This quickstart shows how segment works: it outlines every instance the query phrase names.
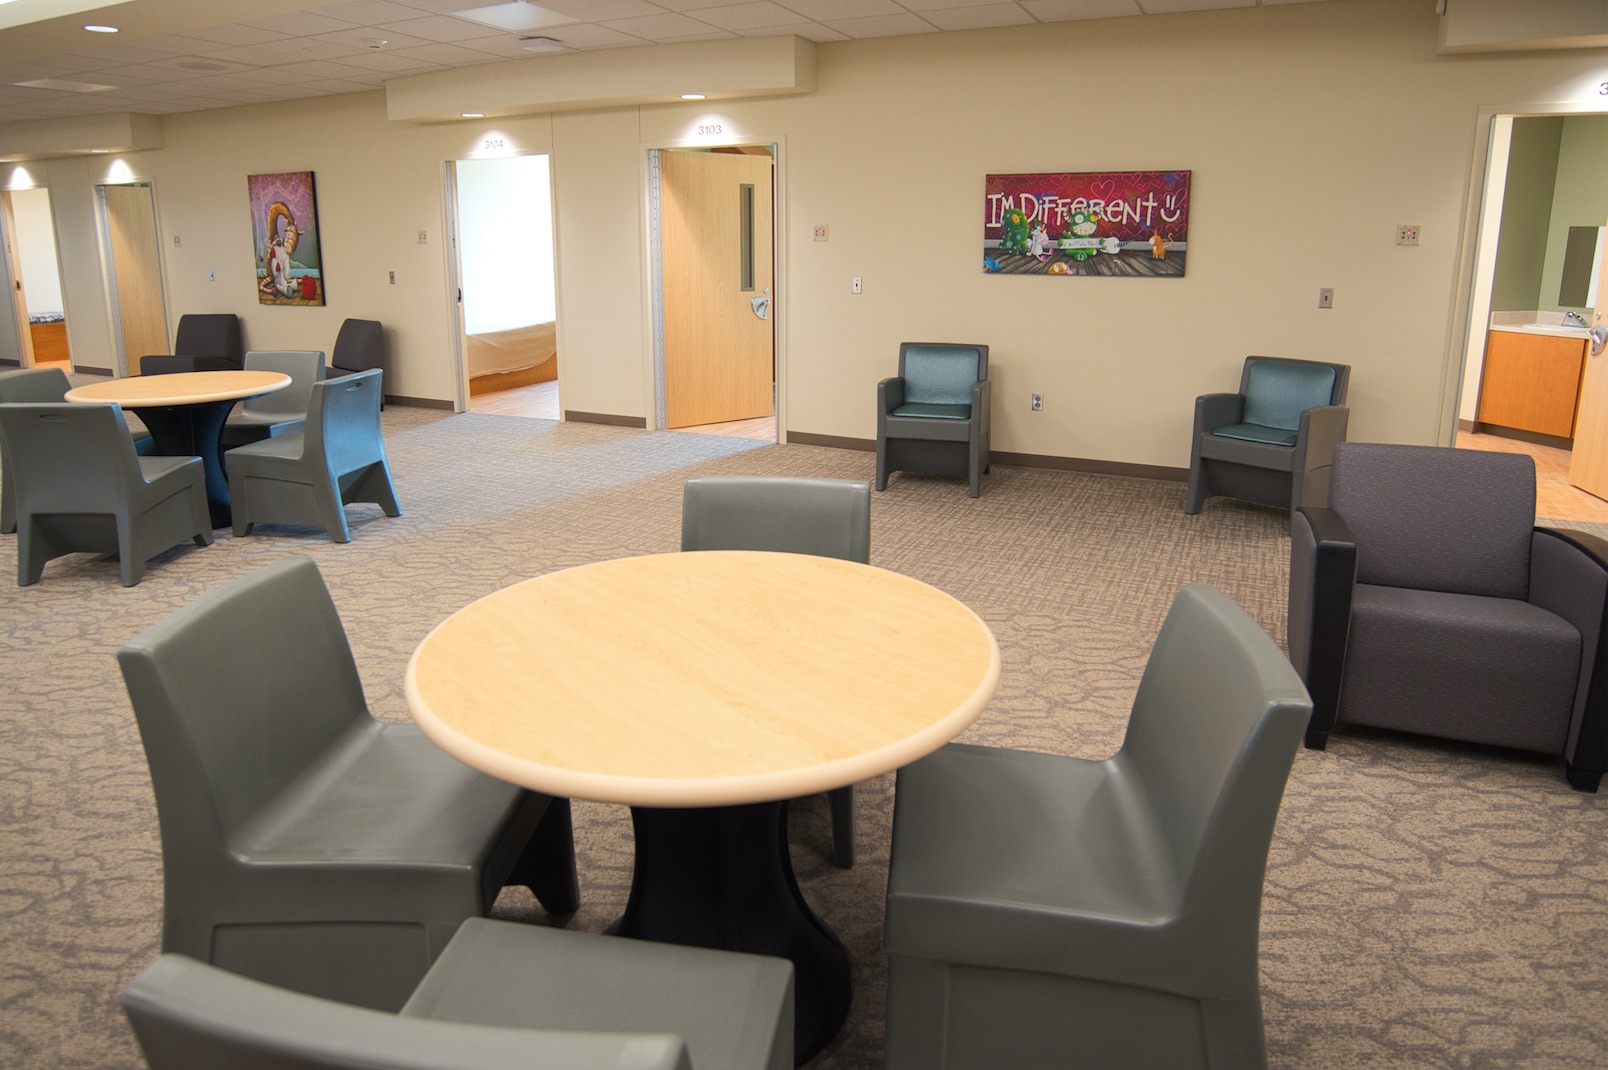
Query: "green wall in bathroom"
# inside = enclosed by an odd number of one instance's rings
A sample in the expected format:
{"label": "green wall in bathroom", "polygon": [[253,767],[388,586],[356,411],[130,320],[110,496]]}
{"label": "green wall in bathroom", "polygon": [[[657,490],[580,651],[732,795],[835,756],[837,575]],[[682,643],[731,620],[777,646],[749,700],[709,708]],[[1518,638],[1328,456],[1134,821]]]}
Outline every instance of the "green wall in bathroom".
{"label": "green wall in bathroom", "polygon": [[1569,226],[1602,226],[1608,222],[1608,114],[1565,117],[1559,149],[1551,217],[1548,228],[1546,257],[1540,281],[1538,309],[1554,311],[1581,310],[1584,306],[1565,306],[1558,303],[1564,255]]}
{"label": "green wall in bathroom", "polygon": [[1516,118],[1513,123],[1497,254],[1493,276],[1491,302],[1492,311],[1533,310],[1541,308],[1541,285],[1545,267],[1555,188],[1565,119],[1561,116]]}

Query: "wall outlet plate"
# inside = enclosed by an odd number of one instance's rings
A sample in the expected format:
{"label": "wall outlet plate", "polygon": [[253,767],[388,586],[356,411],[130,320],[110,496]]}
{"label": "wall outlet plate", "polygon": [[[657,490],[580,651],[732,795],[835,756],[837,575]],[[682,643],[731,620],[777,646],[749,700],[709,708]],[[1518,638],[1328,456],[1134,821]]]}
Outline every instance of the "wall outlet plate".
{"label": "wall outlet plate", "polygon": [[1043,394],[1039,392],[1033,392],[1031,395],[1031,411],[1043,411]]}
{"label": "wall outlet plate", "polygon": [[819,242],[829,241],[829,229],[827,225],[817,225],[813,227],[813,240]]}
{"label": "wall outlet plate", "polygon": [[1318,305],[1319,309],[1333,309],[1334,293],[1333,288],[1321,288],[1319,292]]}
{"label": "wall outlet plate", "polygon": [[1395,244],[1399,246],[1418,246],[1421,226],[1412,224],[1398,224],[1396,231],[1396,239]]}

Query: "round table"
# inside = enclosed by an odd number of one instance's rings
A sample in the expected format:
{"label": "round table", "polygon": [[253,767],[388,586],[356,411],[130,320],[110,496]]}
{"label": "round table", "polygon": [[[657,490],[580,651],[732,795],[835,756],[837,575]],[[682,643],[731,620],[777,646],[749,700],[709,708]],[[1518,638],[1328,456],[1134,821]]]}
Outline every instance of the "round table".
{"label": "round table", "polygon": [[413,718],[438,745],[474,768],[547,794],[630,805],[637,839],[631,898],[617,928],[624,935],[779,955],[795,962],[797,1062],[805,1061],[831,1039],[848,1013],[850,966],[836,935],[809,909],[795,881],[785,839],[785,800],[854,783],[928,755],[975,721],[998,685],[999,649],[986,624],[953,597],[907,576],[835,558],[748,551],[705,551],[609,560],[543,575],[491,594],[452,615],[425,638],[410,660],[404,689]]}
{"label": "round table", "polygon": [[65,401],[80,403],[116,403],[125,409],[135,410],[153,438],[154,453],[165,456],[201,456],[211,519],[214,529],[231,525],[230,496],[222,461],[221,434],[228,415],[236,400],[271,393],[291,385],[291,377],[275,371],[224,371],[190,372],[108,379],[75,388],[66,392]]}

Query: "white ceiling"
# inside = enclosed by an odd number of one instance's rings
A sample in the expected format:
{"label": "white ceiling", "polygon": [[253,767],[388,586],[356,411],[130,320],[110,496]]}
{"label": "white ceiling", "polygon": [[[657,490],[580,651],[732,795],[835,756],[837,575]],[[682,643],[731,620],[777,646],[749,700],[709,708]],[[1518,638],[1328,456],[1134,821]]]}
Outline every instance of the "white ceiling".
{"label": "white ceiling", "polygon": [[[821,42],[1110,17],[1151,16],[1212,9],[1266,7],[1314,0],[540,0],[540,6],[484,0],[128,0],[96,7],[79,0],[0,0],[0,75],[0,123],[122,112],[167,114],[373,90],[392,78],[531,56],[518,42],[522,36],[547,36],[576,51],[743,37],[795,35]],[[549,24],[518,32],[461,16],[493,5],[505,9],[481,16],[495,21],[510,12]],[[117,35],[85,32],[88,22],[119,26]]]}

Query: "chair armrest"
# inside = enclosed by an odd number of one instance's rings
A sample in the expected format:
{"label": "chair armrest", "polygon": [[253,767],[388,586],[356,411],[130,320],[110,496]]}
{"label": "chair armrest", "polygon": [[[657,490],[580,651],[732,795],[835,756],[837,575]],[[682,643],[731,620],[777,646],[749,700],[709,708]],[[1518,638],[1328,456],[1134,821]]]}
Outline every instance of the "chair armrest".
{"label": "chair armrest", "polygon": [[1219,427],[1229,426],[1241,422],[1244,396],[1236,393],[1216,393],[1198,396],[1195,403],[1194,426],[1195,435],[1211,431]]}
{"label": "chair armrest", "polygon": [[1565,749],[1572,784],[1577,770],[1598,775],[1608,771],[1608,542],[1584,532],[1562,529],[1536,528],[1532,538],[1530,602],[1569,621],[1582,635],[1581,676]]}
{"label": "chair armrest", "polygon": [[971,411],[971,420],[980,430],[987,431],[990,422],[991,388],[990,382],[985,378],[975,383],[972,390]]}
{"label": "chair armrest", "polygon": [[1335,445],[1346,440],[1350,408],[1340,405],[1309,408],[1301,413],[1296,447],[1298,467],[1307,470],[1330,466]]}
{"label": "chair armrest", "polygon": [[878,382],[878,414],[886,414],[904,403],[904,388],[903,379],[899,377],[891,377]]}
{"label": "chair armrest", "polygon": [[1292,518],[1289,607],[1287,638],[1291,660],[1307,687],[1313,702],[1313,713],[1305,736],[1306,747],[1322,750],[1337,717],[1349,635],[1349,620],[1358,562],[1354,537],[1339,514],[1326,508],[1299,507]]}

